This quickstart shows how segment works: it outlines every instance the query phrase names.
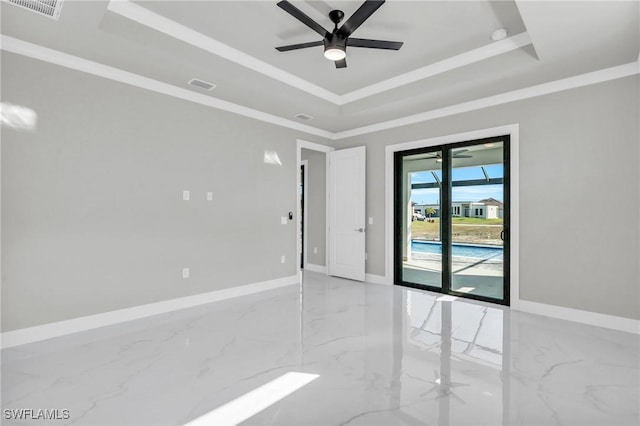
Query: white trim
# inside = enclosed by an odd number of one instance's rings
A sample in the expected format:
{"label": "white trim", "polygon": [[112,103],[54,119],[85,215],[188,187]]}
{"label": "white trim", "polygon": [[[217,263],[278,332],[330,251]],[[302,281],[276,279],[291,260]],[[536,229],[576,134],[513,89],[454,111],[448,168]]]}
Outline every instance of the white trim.
{"label": "white trim", "polygon": [[307,263],[304,270],[308,271],[315,272],[327,275],[327,267],[322,265]]}
{"label": "white trim", "polygon": [[325,89],[299,77],[267,63],[176,22],[153,12],[148,9],[127,0],[111,0],[108,5],[108,10],[189,44],[255,71],[289,85],[310,94],[335,104],[339,103],[339,96]]}
{"label": "white trim", "polygon": [[94,75],[181,99],[241,115],[272,124],[327,138],[333,138],[333,133],[257,110],[196,92],[109,66],[81,58],[4,35],[0,39],[1,49],[10,52]]}
{"label": "white trim", "polygon": [[638,61],[627,64],[613,67],[525,88],[449,106],[428,111],[404,117],[335,133],[332,135],[333,139],[341,139],[380,131],[444,117],[521,100],[594,84],[638,74],[639,70]]}
{"label": "white trim", "polygon": [[525,32],[484,46],[426,66],[353,91],[340,96],[341,105],[345,104],[381,93],[386,91],[440,74],[493,57],[497,56],[510,51],[518,49],[532,43],[528,34]]}
{"label": "white trim", "polygon": [[412,124],[521,100],[608,81],[633,75],[640,74],[640,62],[635,62],[517,90],[424,112],[396,119],[335,133],[300,123],[257,110],[168,84],[99,63],[94,62],[13,38],[2,34],[0,38],[0,49],[10,52],[123,83],[192,102],[241,115],[265,122],[315,135],[332,140],[337,140]]}
{"label": "white trim", "polygon": [[365,274],[365,281],[369,283],[387,285],[392,284],[387,281],[387,280],[385,276],[378,275],[374,274]]}
{"label": "white trim", "polygon": [[[296,139],[296,163],[297,167],[295,192],[296,196],[296,206],[300,206],[300,195],[299,191],[300,183],[300,176],[299,172],[302,160],[301,157],[301,149],[308,149],[325,153],[325,154],[334,150],[334,148],[329,146],[307,141],[300,139]],[[329,189],[328,180],[329,160],[328,155],[325,155],[326,159],[325,161],[326,167],[327,182],[325,186],[326,206],[326,216],[328,219],[328,205]],[[325,239],[325,262],[328,266],[329,256],[329,232],[328,221],[326,222]],[[296,248],[297,256],[299,256],[298,248],[301,246],[300,237],[301,232],[299,219],[297,219],[296,232]],[[297,274],[300,274],[300,266],[298,261],[297,266]],[[324,273],[328,274],[328,268],[326,268]]]}
{"label": "white trim", "polygon": [[103,313],[66,320],[32,327],[5,332],[0,335],[1,347],[4,349],[74,333],[112,325],[187,308],[270,290],[299,283],[299,275],[286,277],[193,295]]}
{"label": "white trim", "polygon": [[329,225],[330,205],[329,201],[330,195],[330,177],[329,173],[330,169],[330,156],[328,152],[325,155],[325,187],[326,191],[325,206],[325,256],[326,274],[329,275],[331,274],[330,267],[330,229]]}
{"label": "white trim", "polygon": [[510,232],[510,303],[513,308],[519,306],[519,177],[519,124],[501,126],[438,137],[386,146],[385,151],[385,282],[393,285],[393,249],[394,245],[393,224],[394,210],[393,212],[394,152],[431,146],[446,144],[506,135],[510,135],[510,211],[511,215]]}
{"label": "white trim", "polygon": [[640,334],[640,320],[636,320],[622,317],[581,310],[570,308],[534,302],[524,300],[520,300],[519,311],[560,319],[596,326],[622,331],[635,334]]}
{"label": "white trim", "polygon": [[[304,237],[302,250],[303,256],[303,267],[306,268],[308,263],[308,199],[307,193],[308,177],[308,160],[303,160],[300,162],[300,166],[304,166],[304,183],[305,181],[304,193],[303,220],[304,227],[303,232]],[[298,168],[298,174],[300,169]]]}
{"label": "white trim", "polygon": [[127,0],[111,0],[108,5],[108,10],[196,47],[245,67],[324,100],[340,106],[436,75],[515,50],[532,43],[528,33],[524,32],[500,41],[491,43],[481,47],[371,85],[341,95],[337,94],[265,62],[203,34],[158,14],[146,8]]}

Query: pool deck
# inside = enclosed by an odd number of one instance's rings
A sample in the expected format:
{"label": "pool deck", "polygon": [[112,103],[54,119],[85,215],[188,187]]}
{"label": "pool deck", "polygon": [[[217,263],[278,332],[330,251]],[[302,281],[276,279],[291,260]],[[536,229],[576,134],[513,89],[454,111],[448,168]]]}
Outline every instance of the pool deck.
{"label": "pool deck", "polygon": [[[503,261],[494,257],[484,259],[470,257],[452,256],[452,271],[453,275],[452,289],[460,291],[500,299],[502,298]],[[417,283],[436,283],[440,281],[440,275],[442,271],[441,260],[441,255],[417,252],[412,252],[411,259],[403,261],[403,268],[406,281]]]}

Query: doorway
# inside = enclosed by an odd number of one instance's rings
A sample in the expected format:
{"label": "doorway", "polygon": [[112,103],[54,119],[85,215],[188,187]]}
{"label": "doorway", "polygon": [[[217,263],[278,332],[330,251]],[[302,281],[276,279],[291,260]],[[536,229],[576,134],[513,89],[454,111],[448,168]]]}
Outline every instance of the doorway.
{"label": "doorway", "polygon": [[474,299],[509,305],[510,299],[509,289],[510,159],[510,136],[501,136],[395,152],[394,159],[394,283]]}
{"label": "doorway", "polygon": [[296,155],[297,170],[296,175],[296,208],[297,212],[296,225],[296,268],[298,273],[303,270],[323,273],[327,273],[327,264],[329,256],[328,249],[329,234],[326,219],[328,215],[328,195],[327,172],[329,163],[328,154],[335,148],[315,143],[301,140],[297,140]]}
{"label": "doorway", "polygon": [[300,257],[299,261],[301,269],[304,269],[305,261],[305,217],[307,210],[305,207],[305,203],[306,199],[305,194],[305,187],[307,179],[306,174],[308,166],[308,161],[304,159],[301,163],[300,168],[299,201],[300,201],[299,210],[300,225],[299,228],[300,236],[299,234],[300,245],[299,254],[300,252]]}

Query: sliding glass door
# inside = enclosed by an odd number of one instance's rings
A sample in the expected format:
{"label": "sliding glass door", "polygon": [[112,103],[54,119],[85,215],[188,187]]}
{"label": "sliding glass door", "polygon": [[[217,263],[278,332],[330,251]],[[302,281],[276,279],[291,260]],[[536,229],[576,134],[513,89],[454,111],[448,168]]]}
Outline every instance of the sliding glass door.
{"label": "sliding glass door", "polygon": [[505,304],[509,304],[508,281],[508,237],[509,209],[508,190],[509,138],[507,136],[399,152],[395,153],[395,283],[455,295]]}

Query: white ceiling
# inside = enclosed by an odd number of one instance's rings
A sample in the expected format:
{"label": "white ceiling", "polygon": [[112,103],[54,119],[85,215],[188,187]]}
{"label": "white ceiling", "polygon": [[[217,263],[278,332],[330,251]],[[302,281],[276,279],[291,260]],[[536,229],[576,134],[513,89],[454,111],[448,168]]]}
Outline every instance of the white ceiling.
{"label": "white ceiling", "polygon": [[[388,1],[354,33],[355,37],[393,40],[405,43],[400,51],[347,48],[347,69],[338,69],[322,56],[322,47],[281,53],[275,50],[276,46],[319,40],[318,35],[276,6],[276,1],[118,1],[110,5],[108,1],[81,1],[65,0],[59,21],[51,20],[2,1],[1,34],[127,71],[290,120],[300,111],[315,118],[304,123],[333,133],[399,118],[572,76],[638,61],[640,38],[638,1],[413,1]],[[360,5],[360,1],[329,1],[295,1],[292,3],[326,28],[332,27],[325,13],[334,8],[344,10],[347,19]],[[193,77],[216,83],[217,88],[208,93],[185,85]],[[489,36],[498,28],[508,28],[510,38],[494,43]]]}

